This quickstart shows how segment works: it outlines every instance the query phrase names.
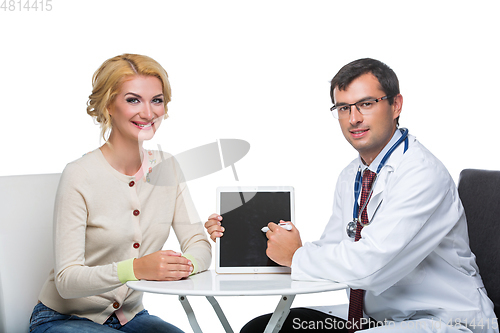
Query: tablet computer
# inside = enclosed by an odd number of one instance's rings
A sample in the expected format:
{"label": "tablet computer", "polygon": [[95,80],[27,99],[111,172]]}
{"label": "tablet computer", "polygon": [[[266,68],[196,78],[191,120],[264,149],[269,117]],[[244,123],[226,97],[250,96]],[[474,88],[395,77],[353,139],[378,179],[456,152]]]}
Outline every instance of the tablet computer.
{"label": "tablet computer", "polygon": [[280,220],[295,222],[294,209],[294,191],[292,186],[236,186],[232,187],[217,187],[217,213],[223,217],[222,225],[225,229],[223,237],[216,239],[216,265],[215,269],[217,273],[290,273],[290,268],[279,265],[266,256],[267,242],[266,233],[260,230],[271,222],[279,223]]}

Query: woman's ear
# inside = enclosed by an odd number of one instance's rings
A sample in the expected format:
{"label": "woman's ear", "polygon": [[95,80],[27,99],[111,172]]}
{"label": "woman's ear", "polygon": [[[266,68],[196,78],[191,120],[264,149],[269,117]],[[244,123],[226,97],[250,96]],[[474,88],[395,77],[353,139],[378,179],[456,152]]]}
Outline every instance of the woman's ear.
{"label": "woman's ear", "polygon": [[106,110],[110,118],[112,117],[111,105],[109,106],[108,107],[107,105]]}

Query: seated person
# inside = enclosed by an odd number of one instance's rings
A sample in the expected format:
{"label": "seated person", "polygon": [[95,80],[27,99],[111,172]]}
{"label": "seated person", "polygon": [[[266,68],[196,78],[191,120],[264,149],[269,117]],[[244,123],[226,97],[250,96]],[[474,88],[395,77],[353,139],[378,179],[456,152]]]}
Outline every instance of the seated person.
{"label": "seated person", "polygon": [[[142,293],[128,288],[125,283],[131,280],[178,280],[208,269],[211,259],[211,247],[180,171],[173,158],[162,158],[168,154],[142,149],[143,141],[153,137],[163,119],[167,117],[167,104],[172,96],[166,71],[154,60],[144,55],[125,54],[106,60],[93,76],[93,90],[88,102],[87,112],[101,124],[103,138],[110,129],[109,139],[99,148],[68,164],[62,174],[56,197],[54,223],[55,266],[45,283],[39,296],[40,302],[34,307],[29,332],[111,332],[120,330],[126,332],[182,332],[178,328],[147,312],[142,305]],[[175,232],[183,254],[168,250],[161,250],[169,235],[171,226]]]}
{"label": "seated person", "polygon": [[[443,164],[435,157],[413,136],[398,127],[403,102],[396,73],[385,64],[373,59],[359,59],[344,66],[331,81],[332,114],[338,119],[343,135],[359,154],[340,174],[335,191],[332,215],[320,240],[302,245],[297,228],[287,231],[273,223],[269,223],[267,255],[279,264],[291,267],[293,280],[311,280],[327,279],[349,285],[349,308],[341,320],[328,314],[328,308],[318,310],[302,308],[291,310],[280,332],[308,332],[312,331],[345,332],[363,331],[384,332],[498,332],[498,324],[493,311],[493,305],[485,291],[474,256],[469,247],[466,218],[455,184]],[[221,237],[224,230],[221,216],[213,214],[205,225],[212,238]],[[265,315],[248,322],[240,332],[263,332],[271,315]],[[310,330],[307,322],[336,323],[329,329]]]}

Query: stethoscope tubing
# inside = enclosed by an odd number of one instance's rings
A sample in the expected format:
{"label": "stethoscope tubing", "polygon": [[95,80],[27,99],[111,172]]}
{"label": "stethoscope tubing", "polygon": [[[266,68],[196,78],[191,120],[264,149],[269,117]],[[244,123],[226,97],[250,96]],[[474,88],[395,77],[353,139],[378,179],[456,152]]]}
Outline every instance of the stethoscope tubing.
{"label": "stethoscope tubing", "polygon": [[365,209],[371,197],[373,191],[377,182],[379,173],[391,155],[404,140],[405,144],[403,153],[407,152],[408,146],[408,134],[409,132],[407,128],[401,128],[402,136],[398,140],[387,152],[377,167],[377,171],[369,193],[368,198],[363,205],[361,209],[359,209],[358,201],[360,193],[360,189],[362,181],[361,167],[358,167],[358,171],[356,177],[354,187],[354,196],[355,196],[353,212],[353,221],[348,223],[347,227],[346,227],[349,237],[354,238],[350,232],[348,227],[352,226],[351,223],[357,224],[358,222],[364,227],[372,222],[362,223],[360,218],[362,213]]}

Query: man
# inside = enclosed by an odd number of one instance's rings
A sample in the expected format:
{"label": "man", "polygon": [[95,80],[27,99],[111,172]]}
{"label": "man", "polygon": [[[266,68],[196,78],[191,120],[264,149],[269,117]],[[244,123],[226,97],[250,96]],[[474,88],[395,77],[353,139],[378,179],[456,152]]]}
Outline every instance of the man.
{"label": "man", "polygon": [[[332,112],[339,122],[343,135],[360,155],[340,173],[335,192],[333,213],[320,240],[302,245],[298,231],[294,226],[290,232],[273,223],[269,223],[267,255],[276,262],[292,268],[292,278],[298,280],[328,279],[349,285],[350,302],[348,313],[342,314],[343,320],[313,309],[292,309],[280,332],[310,331],[323,325],[329,331],[351,331],[401,332],[407,330],[414,332],[499,332],[492,306],[484,289],[473,254],[469,247],[465,215],[454,182],[441,162],[436,158],[412,136],[397,128],[403,102],[397,77],[387,65],[372,59],[359,59],[343,67],[331,81]],[[243,328],[241,332],[261,332],[269,319],[268,315],[254,319]],[[217,215],[205,224],[212,238],[219,237],[223,229],[217,222]]]}

